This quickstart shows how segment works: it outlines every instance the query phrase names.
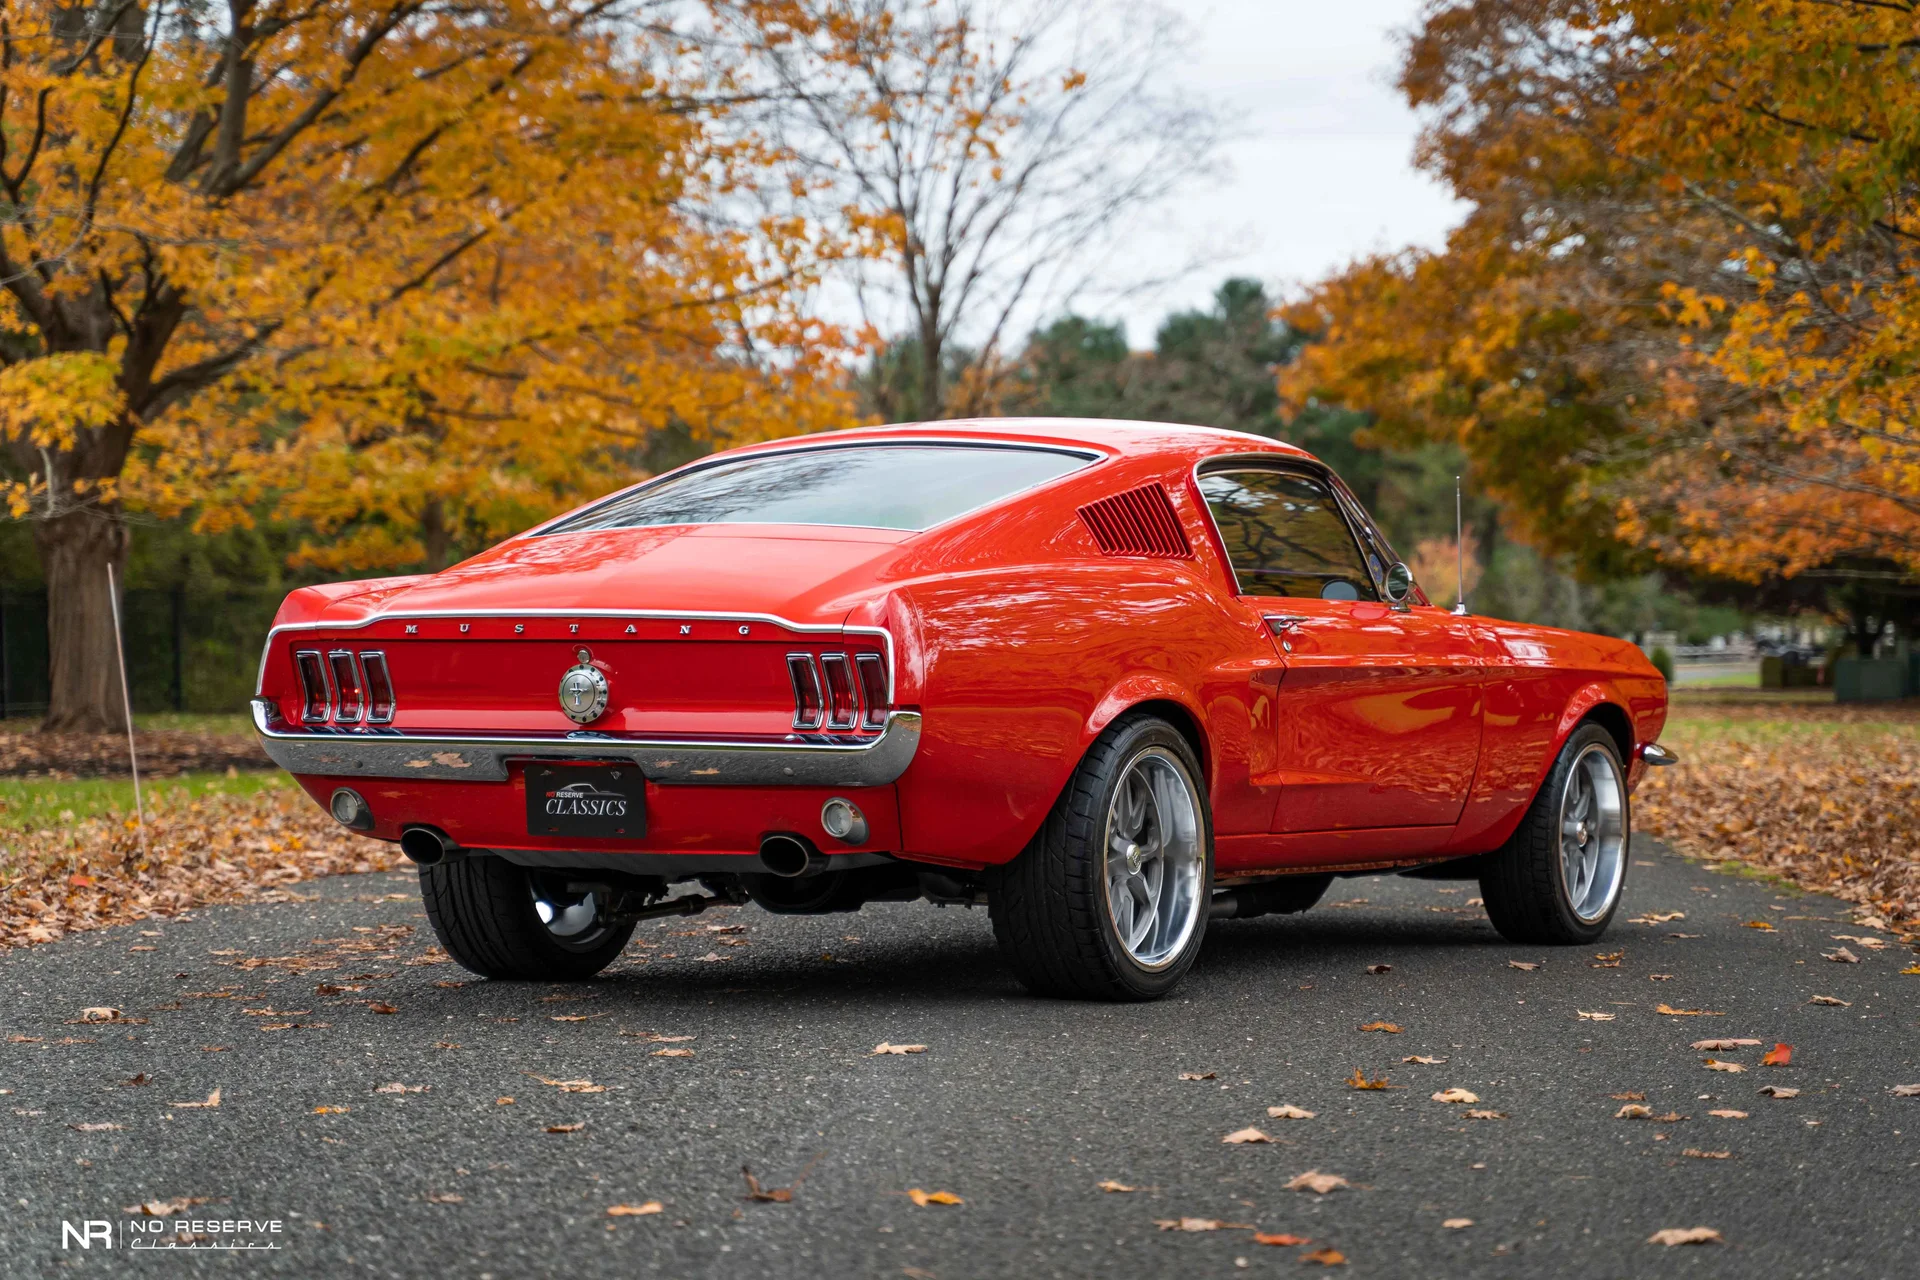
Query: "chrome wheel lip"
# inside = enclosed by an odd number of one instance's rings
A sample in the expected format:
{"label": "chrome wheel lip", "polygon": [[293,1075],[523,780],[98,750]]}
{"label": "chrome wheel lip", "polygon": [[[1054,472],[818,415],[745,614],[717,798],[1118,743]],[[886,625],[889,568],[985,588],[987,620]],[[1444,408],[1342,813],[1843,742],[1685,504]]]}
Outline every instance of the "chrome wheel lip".
{"label": "chrome wheel lip", "polygon": [[1615,907],[1623,881],[1627,855],[1628,803],[1624,776],[1614,755],[1596,741],[1581,749],[1569,767],[1559,800],[1558,822],[1561,883],[1569,908],[1579,922],[1590,924],[1603,918]]}
{"label": "chrome wheel lip", "polygon": [[1148,972],[1163,970],[1178,962],[1204,918],[1205,818],[1193,778],[1178,757],[1165,748],[1151,745],[1134,754],[1120,771],[1102,828],[1103,860],[1101,882],[1112,939],[1131,963]]}

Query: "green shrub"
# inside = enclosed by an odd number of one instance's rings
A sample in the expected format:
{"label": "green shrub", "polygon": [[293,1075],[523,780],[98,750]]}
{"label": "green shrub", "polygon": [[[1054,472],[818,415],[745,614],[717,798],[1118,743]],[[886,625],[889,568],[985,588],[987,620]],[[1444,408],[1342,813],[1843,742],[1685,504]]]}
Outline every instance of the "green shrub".
{"label": "green shrub", "polygon": [[1673,683],[1674,675],[1674,659],[1670,651],[1665,646],[1657,646],[1650,655],[1650,660],[1652,664],[1669,684]]}

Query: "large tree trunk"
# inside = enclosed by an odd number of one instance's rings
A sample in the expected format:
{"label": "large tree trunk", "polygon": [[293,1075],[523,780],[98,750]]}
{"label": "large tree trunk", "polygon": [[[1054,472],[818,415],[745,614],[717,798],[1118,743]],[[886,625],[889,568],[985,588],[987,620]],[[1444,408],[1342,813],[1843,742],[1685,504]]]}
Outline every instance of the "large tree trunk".
{"label": "large tree trunk", "polygon": [[36,524],[35,533],[49,594],[50,706],[41,730],[52,732],[125,732],[126,724],[108,569],[111,564],[117,577],[123,575],[128,543],[128,530],[119,508],[87,505]]}

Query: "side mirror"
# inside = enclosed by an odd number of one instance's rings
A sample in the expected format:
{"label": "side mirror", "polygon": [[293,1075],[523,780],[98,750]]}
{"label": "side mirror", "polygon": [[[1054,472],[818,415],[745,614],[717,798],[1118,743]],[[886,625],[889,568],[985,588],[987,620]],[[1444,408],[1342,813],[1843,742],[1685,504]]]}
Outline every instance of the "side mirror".
{"label": "side mirror", "polygon": [[1385,572],[1384,587],[1389,602],[1395,606],[1404,607],[1414,585],[1413,576],[1407,565],[1402,562],[1396,562]]}

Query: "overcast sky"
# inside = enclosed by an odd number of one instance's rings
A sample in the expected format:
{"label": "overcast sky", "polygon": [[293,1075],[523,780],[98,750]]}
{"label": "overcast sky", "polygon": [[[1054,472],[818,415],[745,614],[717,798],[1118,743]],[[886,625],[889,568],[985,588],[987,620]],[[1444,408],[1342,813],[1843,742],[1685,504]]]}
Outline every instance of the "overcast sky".
{"label": "overcast sky", "polygon": [[[1232,135],[1222,150],[1225,171],[1218,181],[1162,208],[1137,243],[1145,261],[1183,263],[1196,250],[1210,251],[1210,265],[1175,287],[1099,309],[1126,322],[1131,345],[1149,347],[1159,318],[1171,309],[1203,305],[1219,281],[1232,274],[1253,276],[1282,289],[1321,277],[1361,254],[1413,244],[1438,246],[1465,210],[1410,165],[1417,121],[1390,84],[1399,48],[1392,32],[1409,26],[1420,4],[1412,0],[1175,0],[1181,10],[1191,12],[1196,38],[1182,75],[1195,91],[1218,102]],[[1128,0],[1109,0],[1118,15],[1125,12]]]}

